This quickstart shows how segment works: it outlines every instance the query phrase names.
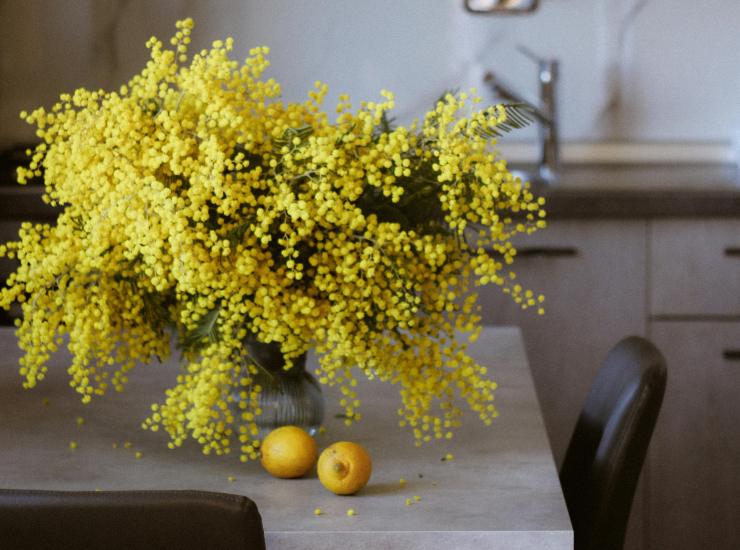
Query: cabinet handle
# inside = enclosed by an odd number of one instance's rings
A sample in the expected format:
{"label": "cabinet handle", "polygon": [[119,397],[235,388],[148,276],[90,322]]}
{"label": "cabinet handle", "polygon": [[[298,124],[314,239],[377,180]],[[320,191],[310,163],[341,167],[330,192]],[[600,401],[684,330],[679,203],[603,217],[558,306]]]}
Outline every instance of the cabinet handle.
{"label": "cabinet handle", "polygon": [[578,249],[574,247],[524,247],[517,250],[517,255],[521,257],[574,257],[578,255]]}
{"label": "cabinet handle", "polygon": [[739,257],[740,259],[740,247],[726,247],[724,251],[724,252],[726,256],[735,257]]}
{"label": "cabinet handle", "polygon": [[740,349],[727,349],[723,351],[723,357],[725,360],[732,361],[740,361]]}
{"label": "cabinet handle", "polygon": [[[569,247],[526,247],[518,248],[517,251],[516,257],[526,258],[527,257],[576,257],[579,253],[578,249],[574,247]],[[498,251],[488,248],[487,247],[486,252],[493,257],[503,257],[503,254]]]}

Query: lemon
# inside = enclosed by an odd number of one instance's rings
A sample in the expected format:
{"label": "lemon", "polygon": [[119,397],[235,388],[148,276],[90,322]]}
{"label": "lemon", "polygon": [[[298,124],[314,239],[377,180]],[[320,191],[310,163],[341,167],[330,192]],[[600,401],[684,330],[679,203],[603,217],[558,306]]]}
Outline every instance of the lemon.
{"label": "lemon", "polygon": [[317,445],[312,437],[301,428],[294,426],[283,426],[270,432],[261,444],[261,465],[272,475],[279,478],[296,478],[305,475],[313,466],[316,462],[318,451]]}
{"label": "lemon", "polygon": [[325,449],[319,457],[317,468],[319,480],[327,489],[338,495],[348,495],[356,493],[366,485],[371,475],[372,469],[372,462],[368,453],[361,445],[351,442],[337,442]]}

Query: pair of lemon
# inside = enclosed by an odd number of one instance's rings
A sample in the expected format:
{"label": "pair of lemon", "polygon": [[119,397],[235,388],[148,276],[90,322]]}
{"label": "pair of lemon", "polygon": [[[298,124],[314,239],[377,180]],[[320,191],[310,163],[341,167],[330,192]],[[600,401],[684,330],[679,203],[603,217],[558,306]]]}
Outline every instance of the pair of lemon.
{"label": "pair of lemon", "polygon": [[367,484],[371,474],[372,466],[370,456],[362,446],[356,443],[344,441],[335,443],[326,448],[319,457],[316,441],[306,432],[297,426],[284,426],[271,431],[261,444],[261,464],[272,475],[279,478],[295,478],[303,476],[316,464],[319,479],[324,487],[336,494],[343,495],[354,494]]}

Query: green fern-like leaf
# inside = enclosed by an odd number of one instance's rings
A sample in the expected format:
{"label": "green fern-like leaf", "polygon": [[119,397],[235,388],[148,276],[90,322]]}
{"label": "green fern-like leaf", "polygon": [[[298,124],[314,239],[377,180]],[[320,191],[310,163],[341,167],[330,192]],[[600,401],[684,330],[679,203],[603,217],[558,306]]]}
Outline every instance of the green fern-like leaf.
{"label": "green fern-like leaf", "polygon": [[255,220],[255,216],[249,216],[245,220],[238,223],[231,229],[228,232],[226,236],[232,245],[236,245],[242,242],[244,236],[253,224]]}
{"label": "green fern-like leaf", "polygon": [[191,351],[199,348],[203,345],[205,340],[212,343],[218,342],[220,338],[217,323],[221,308],[217,307],[204,315],[200,318],[197,325],[183,336],[179,343],[179,347],[185,351]]}
{"label": "green fern-like leaf", "polygon": [[[526,103],[511,103],[502,105],[506,114],[506,121],[499,123],[493,123],[485,127],[475,127],[474,133],[487,139],[493,139],[498,138],[509,132],[526,127],[533,122],[536,117],[535,111],[533,107]],[[446,103],[450,95],[455,96],[459,93],[459,89],[451,89],[443,92],[436,101],[435,105],[441,102]]]}
{"label": "green fern-like leaf", "polygon": [[311,125],[305,124],[301,126],[293,128],[287,128],[279,138],[273,139],[273,144],[278,150],[285,146],[292,147],[294,138],[298,137],[302,141],[311,135],[314,131]]}
{"label": "green fern-like leaf", "polygon": [[534,110],[531,106],[525,103],[516,103],[512,104],[502,104],[507,118],[504,122],[494,123],[486,127],[477,127],[474,132],[478,135],[488,139],[492,139],[500,137],[504,134],[514,130],[523,128],[532,123],[535,117]]}

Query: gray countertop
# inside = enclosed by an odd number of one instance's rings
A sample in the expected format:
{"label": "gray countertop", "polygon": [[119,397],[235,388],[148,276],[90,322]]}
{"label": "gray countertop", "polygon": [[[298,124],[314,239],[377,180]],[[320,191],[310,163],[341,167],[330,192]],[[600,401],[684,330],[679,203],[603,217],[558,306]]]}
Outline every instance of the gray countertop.
{"label": "gray countertop", "polygon": [[[313,473],[303,480],[278,480],[265,473],[257,463],[241,464],[236,456],[206,457],[193,444],[174,451],[168,450],[164,434],[140,431],[138,424],[178,372],[174,362],[134,369],[128,389],[83,406],[67,384],[64,354],[53,360],[48,378],[32,391],[22,390],[17,370],[18,351],[11,329],[0,329],[0,487],[73,490],[111,489],[190,488],[245,494],[256,502],[262,515],[269,549],[394,548],[501,549],[522,548],[573,549],[573,535],[518,328],[487,328],[472,351],[499,383],[496,398],[501,415],[490,428],[468,415],[453,441],[415,448],[410,433],[397,427],[397,388],[373,382],[359,383],[359,395],[363,399],[364,419],[350,429],[333,416],[339,411],[336,391],[327,391],[327,433],[317,438],[320,448],[338,440],[352,439],[363,444],[373,457],[374,467],[370,484],[354,497],[338,497],[324,490]],[[404,500],[417,495],[422,499],[409,507]],[[454,461],[440,461],[447,452],[454,453]],[[75,420],[80,415],[87,421],[80,427]],[[357,512],[353,518],[345,514],[350,507]],[[78,449],[70,450],[69,441],[77,441]],[[409,480],[405,486],[398,484],[401,477]],[[325,513],[314,517],[316,506]],[[123,441],[131,441],[131,448],[123,448]]]}
{"label": "gray countertop", "polygon": [[[549,218],[643,218],[666,217],[740,217],[740,172],[735,164],[674,164],[670,165],[650,164],[635,165],[613,164],[566,165],[559,183],[553,187],[536,188],[535,192],[546,197]],[[39,186],[0,185],[0,220],[23,220],[27,219],[54,220],[55,211],[39,199],[43,188]]]}
{"label": "gray countertop", "polygon": [[547,198],[546,209],[550,218],[645,218],[668,217],[740,217],[740,172],[735,164],[681,164],[665,165],[647,164],[641,165],[602,164],[598,165],[568,165],[563,171],[560,183],[550,188],[536,189]]}

